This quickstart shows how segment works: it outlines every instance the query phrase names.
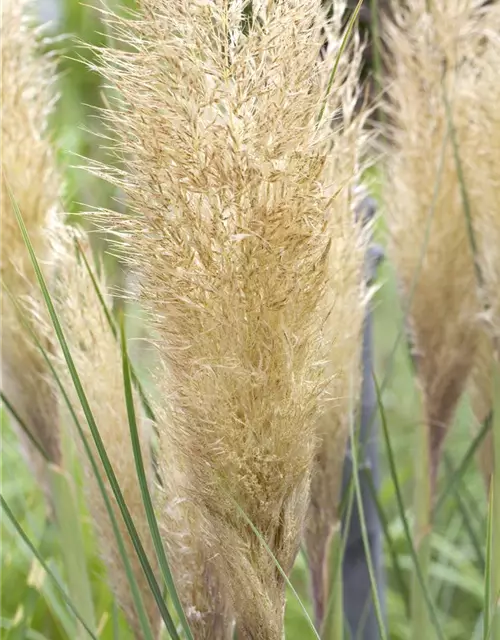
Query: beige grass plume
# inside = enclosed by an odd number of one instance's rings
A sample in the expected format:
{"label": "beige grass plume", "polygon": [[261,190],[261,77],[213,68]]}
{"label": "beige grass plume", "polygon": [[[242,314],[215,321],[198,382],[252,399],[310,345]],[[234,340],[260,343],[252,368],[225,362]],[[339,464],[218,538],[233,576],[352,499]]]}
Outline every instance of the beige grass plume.
{"label": "beige grass plume", "polygon": [[328,289],[332,245],[329,230],[330,205],[341,184],[323,183],[332,133],[328,104],[320,127],[317,122],[325,97],[327,74],[319,61],[321,3],[317,1],[255,2],[250,16],[246,2],[146,0],[139,20],[119,23],[120,36],[133,47],[130,53],[103,51],[103,72],[122,95],[120,109],[108,113],[112,128],[118,131],[127,160],[124,173],[100,170],[125,190],[135,218],[108,213],[107,224],[114,224],[126,243],[129,260],[142,277],[141,298],[153,315],[166,371],[162,387],[166,415],[161,444],[172,451],[186,485],[186,498],[198,514],[203,543],[217,573],[222,593],[235,609],[240,638],[273,640],[283,637],[284,581],[263,545],[238,510],[238,504],[260,532],[286,573],[290,571],[296,555],[306,512],[310,475],[315,449],[315,430],[327,384],[325,364],[331,353],[331,337],[326,325],[331,299]]}
{"label": "beige grass plume", "polygon": [[[474,431],[480,429],[489,417],[492,411],[493,389],[492,377],[494,361],[494,350],[491,336],[485,331],[481,331],[475,358],[469,381],[469,392],[472,410],[475,420]],[[479,466],[484,479],[487,492],[489,492],[490,482],[492,476],[494,464],[493,445],[493,433],[489,431],[479,449],[478,458]]]}
{"label": "beige grass plume", "polygon": [[[393,21],[387,25],[387,41],[390,54],[389,64],[392,75],[389,91],[392,147],[388,151],[385,198],[391,237],[391,254],[396,266],[409,314],[417,373],[423,392],[426,425],[429,430],[432,475],[431,483],[434,488],[442,444],[473,363],[475,354],[478,304],[474,258],[468,233],[460,182],[455,160],[444,97],[446,93],[460,158],[480,158],[482,151],[477,137],[469,125],[472,110],[469,71],[474,62],[480,37],[478,26],[478,3],[473,0],[442,0],[428,4],[423,0],[408,0],[392,6]],[[472,216],[478,211],[478,201],[470,194],[469,202]]]}
{"label": "beige grass plume", "polygon": [[203,542],[203,522],[196,508],[187,496],[187,483],[172,450],[162,448],[163,485],[162,490],[157,492],[158,509],[164,542],[178,593],[193,636],[197,640],[232,640],[234,631],[234,616],[230,603],[221,590],[220,578]]}
{"label": "beige grass plume", "polygon": [[[56,168],[54,153],[47,132],[47,118],[54,102],[53,82],[55,71],[54,61],[47,56],[40,56],[37,31],[29,23],[28,10],[31,4],[26,0],[2,0],[0,33],[2,69],[1,97],[2,143],[1,235],[2,327],[1,333],[2,347],[1,357],[2,391],[18,413],[20,418],[46,452],[50,460],[57,463],[60,458],[59,440],[57,430],[57,403],[44,360],[22,323],[16,308],[6,290],[22,303],[39,293],[35,275],[12,209],[7,183],[12,191],[23,217],[37,257],[43,263],[49,258],[50,250],[45,233],[51,217],[57,207],[61,180]],[[23,430],[19,427],[20,440],[38,479],[48,491],[45,462],[30,442]]]}
{"label": "beige grass plume", "polygon": [[[91,262],[90,249],[82,234],[61,225],[53,237],[57,274],[57,289],[54,294],[54,301],[68,345],[107,453],[126,503],[151,564],[155,567],[156,561],[136,471],[125,402],[120,347],[112,332],[86,267],[74,244],[77,238]],[[74,436],[80,461],[85,475],[84,486],[87,503],[97,531],[99,546],[115,596],[137,638],[143,637],[130,586],[109,516],[90,462],[75,427]],[[160,615],[108,482],[84,414],[62,354],[58,351],[55,356],[56,368],[71,401],[96,461],[113,506],[115,514],[152,629],[157,633],[160,622]],[[140,444],[146,473],[152,473],[150,441],[151,430],[145,421],[138,421]],[[61,413],[67,427],[74,427],[72,420],[63,403]],[[135,405],[138,419],[141,415],[139,398],[135,397]],[[99,278],[99,288],[105,293],[105,282]]]}
{"label": "beige grass plume", "polygon": [[[305,540],[313,594],[316,627],[321,630],[331,583],[328,554],[333,534],[340,529],[339,506],[343,465],[350,424],[357,401],[360,383],[362,332],[366,298],[363,277],[363,268],[368,235],[362,227],[362,220],[356,219],[355,210],[360,203],[362,192],[354,187],[360,180],[366,156],[368,138],[364,130],[366,111],[356,114],[356,106],[361,102],[359,76],[363,53],[359,41],[355,40],[342,59],[332,92],[338,109],[338,122],[328,170],[331,182],[343,187],[331,206],[331,250],[329,291],[331,306],[327,322],[332,345],[326,369],[331,379],[324,411],[317,424],[318,446],[311,486],[311,496],[305,535]],[[336,21],[330,34],[330,56],[335,57],[342,38],[341,21],[345,8],[340,4],[335,7]]]}
{"label": "beige grass plume", "polygon": [[[481,337],[470,382],[471,405],[480,426],[491,412],[494,389],[492,376],[494,363],[498,356],[500,333],[500,256],[498,248],[500,244],[500,115],[496,106],[500,98],[500,87],[498,81],[498,70],[500,66],[500,4],[492,3],[484,7],[478,29],[482,35],[476,58],[476,63],[470,71],[470,90],[468,98],[472,106],[469,124],[481,155],[463,157],[468,177],[468,188],[477,204],[474,219],[474,229],[478,253],[478,260],[481,276]],[[492,433],[486,437],[480,452],[480,464],[488,487],[493,469]]]}

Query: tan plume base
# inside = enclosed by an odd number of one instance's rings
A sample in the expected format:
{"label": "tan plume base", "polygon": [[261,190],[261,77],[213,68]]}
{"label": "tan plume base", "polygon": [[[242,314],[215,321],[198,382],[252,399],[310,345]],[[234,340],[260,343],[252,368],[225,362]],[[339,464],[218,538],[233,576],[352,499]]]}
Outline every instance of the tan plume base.
{"label": "tan plume base", "polygon": [[331,553],[333,537],[338,534],[340,527],[340,521],[339,521],[324,527],[322,532],[317,534],[317,543],[313,546],[309,543],[308,550],[308,559],[311,582],[314,612],[314,621],[316,629],[322,630],[328,604],[332,595],[331,591],[332,579],[330,570],[332,565]]}

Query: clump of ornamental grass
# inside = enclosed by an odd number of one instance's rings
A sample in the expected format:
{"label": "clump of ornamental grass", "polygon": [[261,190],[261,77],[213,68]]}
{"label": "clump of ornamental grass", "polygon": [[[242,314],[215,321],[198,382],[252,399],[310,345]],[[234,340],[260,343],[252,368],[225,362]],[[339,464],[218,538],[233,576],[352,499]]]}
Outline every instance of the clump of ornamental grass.
{"label": "clump of ornamental grass", "polygon": [[[119,486],[151,565],[155,567],[156,560],[136,470],[127,414],[122,371],[120,346],[115,338],[89,273],[75,242],[85,251],[88,263],[92,261],[90,248],[83,234],[61,224],[53,231],[54,265],[57,275],[57,284],[53,299],[69,349]],[[107,570],[110,585],[136,638],[143,638],[142,629],[123,561],[97,480],[81,439],[75,427],[74,439],[84,474],[84,490],[87,503],[96,529],[100,551]],[[160,615],[114,497],[62,353],[58,349],[53,356],[56,370],[69,397],[99,470],[111,503],[149,621],[155,633],[159,629]],[[141,415],[139,398],[135,397],[141,453],[147,476],[152,474],[151,447],[151,427]],[[72,426],[72,418],[62,403],[60,413],[67,426]],[[105,283],[102,278],[98,278],[98,287],[107,299]]]}
{"label": "clump of ornamental grass", "polygon": [[161,447],[172,452],[183,480],[183,498],[195,512],[205,556],[209,557],[223,597],[234,608],[239,637],[270,640],[282,637],[286,585],[269,549],[286,575],[291,570],[300,542],[316,445],[316,426],[328,400],[329,376],[325,366],[332,354],[332,332],[328,323],[332,302],[330,280],[337,227],[333,202],[345,185],[336,173],[330,151],[335,135],[327,86],[332,64],[323,64],[318,54],[323,43],[321,2],[315,0],[266,3],[145,0],[135,20],[110,19],[129,51],[103,50],[100,70],[120,95],[116,108],[105,114],[120,140],[117,151],[125,157],[124,170],[95,169],[125,191],[131,215],[103,211],[103,225],[115,227],[130,266],[140,274],[140,299],[151,314],[164,367],[160,386],[163,397]]}
{"label": "clump of ornamental grass", "polygon": [[[363,131],[367,112],[356,113],[356,106],[360,104],[359,74],[364,51],[356,38],[343,58],[332,89],[338,111],[329,163],[329,182],[343,186],[331,205],[330,214],[331,251],[329,281],[330,307],[326,330],[330,332],[331,347],[325,367],[330,380],[324,412],[317,422],[318,444],[312,478],[305,540],[313,594],[316,627],[321,629],[332,584],[330,549],[333,535],[340,533],[339,504],[343,465],[350,425],[359,390],[361,369],[360,362],[365,301],[363,272],[367,235],[361,220],[356,219],[355,212],[361,201],[361,191],[355,188],[355,182],[360,180],[366,157],[367,137]],[[340,5],[336,10],[338,21],[330,34],[330,54],[333,60],[342,39],[340,25],[343,9]]]}
{"label": "clump of ornamental grass", "polygon": [[[2,302],[1,357],[2,390],[22,422],[42,448],[49,460],[56,463],[61,459],[57,423],[57,400],[44,359],[23,322],[20,310],[28,299],[37,294],[35,274],[12,208],[12,194],[22,214],[36,254],[42,262],[50,257],[50,249],[45,232],[57,207],[61,180],[57,171],[54,154],[47,131],[47,120],[54,102],[53,82],[55,71],[54,61],[48,55],[40,55],[39,44],[40,33],[30,24],[28,12],[31,4],[26,0],[4,0],[2,4],[0,33],[2,66],[1,99],[2,156],[1,221],[2,246],[1,259]],[[45,461],[20,427],[19,434],[25,454],[39,482],[48,490],[48,481]],[[33,322],[26,310],[26,322]],[[46,342],[43,347],[50,350],[50,344]]]}
{"label": "clump of ornamental grass", "polygon": [[384,195],[390,231],[390,252],[396,266],[408,315],[416,371],[423,393],[424,417],[429,440],[431,495],[433,495],[442,444],[473,363],[476,348],[478,300],[474,253],[472,248],[467,217],[474,217],[479,210],[479,202],[472,196],[464,205],[464,186],[471,183],[467,174],[461,177],[456,156],[479,162],[484,149],[469,124],[473,107],[469,70],[473,67],[482,35],[478,27],[479,3],[472,0],[446,0],[429,4],[422,0],[409,0],[402,3],[394,3],[392,21],[386,25],[391,80],[388,89],[388,108],[390,148],[387,154],[387,181]]}

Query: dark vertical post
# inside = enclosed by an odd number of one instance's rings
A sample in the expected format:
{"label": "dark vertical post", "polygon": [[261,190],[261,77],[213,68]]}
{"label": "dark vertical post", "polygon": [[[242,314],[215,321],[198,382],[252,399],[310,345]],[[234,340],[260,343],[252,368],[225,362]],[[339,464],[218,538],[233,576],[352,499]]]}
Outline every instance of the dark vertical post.
{"label": "dark vertical post", "polygon": [[[360,469],[360,482],[363,510],[368,535],[371,559],[373,564],[379,600],[385,611],[385,579],[383,565],[381,527],[369,484],[371,477],[374,487],[378,489],[379,479],[377,406],[375,389],[372,375],[373,361],[373,327],[372,310],[368,309],[365,317],[362,353],[362,364],[363,376],[359,414],[358,449],[358,457]],[[379,640],[378,626],[375,614],[366,554],[361,533],[360,514],[354,499],[350,522],[343,522],[346,543],[343,564],[344,611],[346,625],[353,640]],[[369,283],[375,278],[377,265],[383,257],[383,252],[376,244],[369,248],[366,260],[367,279]],[[352,479],[351,443],[344,463],[343,488],[345,493]],[[366,219],[371,218],[375,212],[375,203],[367,197],[363,203],[361,215]]]}

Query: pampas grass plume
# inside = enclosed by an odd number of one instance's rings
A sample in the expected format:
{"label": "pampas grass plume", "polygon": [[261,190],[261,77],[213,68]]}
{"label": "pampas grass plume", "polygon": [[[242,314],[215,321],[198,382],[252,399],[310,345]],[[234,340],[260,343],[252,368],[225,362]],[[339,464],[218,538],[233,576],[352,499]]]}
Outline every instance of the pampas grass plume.
{"label": "pampas grass plume", "polygon": [[[152,315],[165,372],[161,386],[165,413],[161,435],[162,447],[173,452],[184,484],[185,498],[196,513],[206,557],[210,558],[223,597],[235,612],[240,639],[282,640],[286,585],[267,550],[238,511],[238,505],[251,520],[286,573],[292,569],[302,534],[316,443],[316,426],[324,407],[329,378],[324,366],[331,354],[331,333],[326,324],[330,308],[331,204],[342,185],[328,168],[332,137],[330,104],[325,104],[328,70],[320,62],[322,10],[320,1],[254,2],[249,16],[246,2],[143,0],[141,14],[134,20],[111,19],[130,51],[102,51],[102,72],[122,96],[117,109],[106,113],[112,129],[118,132],[126,163],[124,172],[98,167],[94,170],[125,190],[132,216],[103,212],[103,224],[115,227],[132,267],[141,274],[141,300]],[[324,104],[324,120],[317,122]]]}
{"label": "pampas grass plume", "polygon": [[[423,0],[409,0],[392,6],[393,18],[387,25],[387,42],[390,54],[389,64],[392,76],[389,91],[390,148],[387,155],[387,184],[385,195],[390,232],[390,252],[397,269],[404,298],[407,302],[417,374],[423,393],[426,426],[430,431],[431,481],[433,492],[442,444],[473,364],[476,346],[479,308],[474,258],[468,233],[460,182],[455,160],[444,97],[446,91],[460,157],[477,163],[483,151],[469,124],[471,110],[469,68],[474,64],[475,50],[479,40],[477,27],[478,3],[473,0],[445,0],[429,5]],[[473,217],[478,210],[478,202],[471,196],[470,205]]]}
{"label": "pampas grass plume", "polygon": [[[338,112],[329,165],[329,182],[343,186],[331,205],[330,220],[331,251],[329,281],[330,310],[326,329],[330,334],[331,348],[326,366],[326,372],[330,380],[322,415],[317,424],[318,444],[312,478],[310,503],[305,532],[305,540],[313,594],[316,627],[321,630],[331,582],[329,571],[329,550],[333,534],[341,525],[338,511],[344,459],[350,424],[360,387],[362,330],[366,297],[363,279],[363,270],[368,234],[355,214],[362,198],[362,191],[356,187],[366,160],[368,137],[364,130],[367,112],[364,108],[357,114],[356,107],[360,102],[360,72],[363,50],[357,38],[344,54],[332,90],[332,107],[335,100]],[[332,61],[337,54],[337,48],[342,40],[341,23],[344,7],[340,4],[335,9],[336,21],[329,35]]]}
{"label": "pampas grass plume", "polygon": [[[57,207],[61,180],[56,168],[54,153],[47,132],[47,119],[54,102],[53,82],[55,74],[54,60],[39,52],[39,34],[29,21],[30,2],[23,0],[3,0],[1,11],[1,49],[2,71],[1,96],[2,141],[1,235],[2,325],[2,351],[1,355],[2,391],[52,462],[59,463],[60,451],[57,424],[57,401],[46,365],[40,352],[26,329],[10,296],[14,296],[22,307],[28,300],[38,295],[38,286],[30,259],[12,209],[8,184],[20,209],[38,259],[44,264],[50,256],[50,248],[46,235],[46,230]],[[20,427],[19,436],[37,479],[48,492],[48,481],[45,462]],[[28,307],[25,316],[31,322]],[[45,349],[50,350],[50,343],[44,343]]]}

